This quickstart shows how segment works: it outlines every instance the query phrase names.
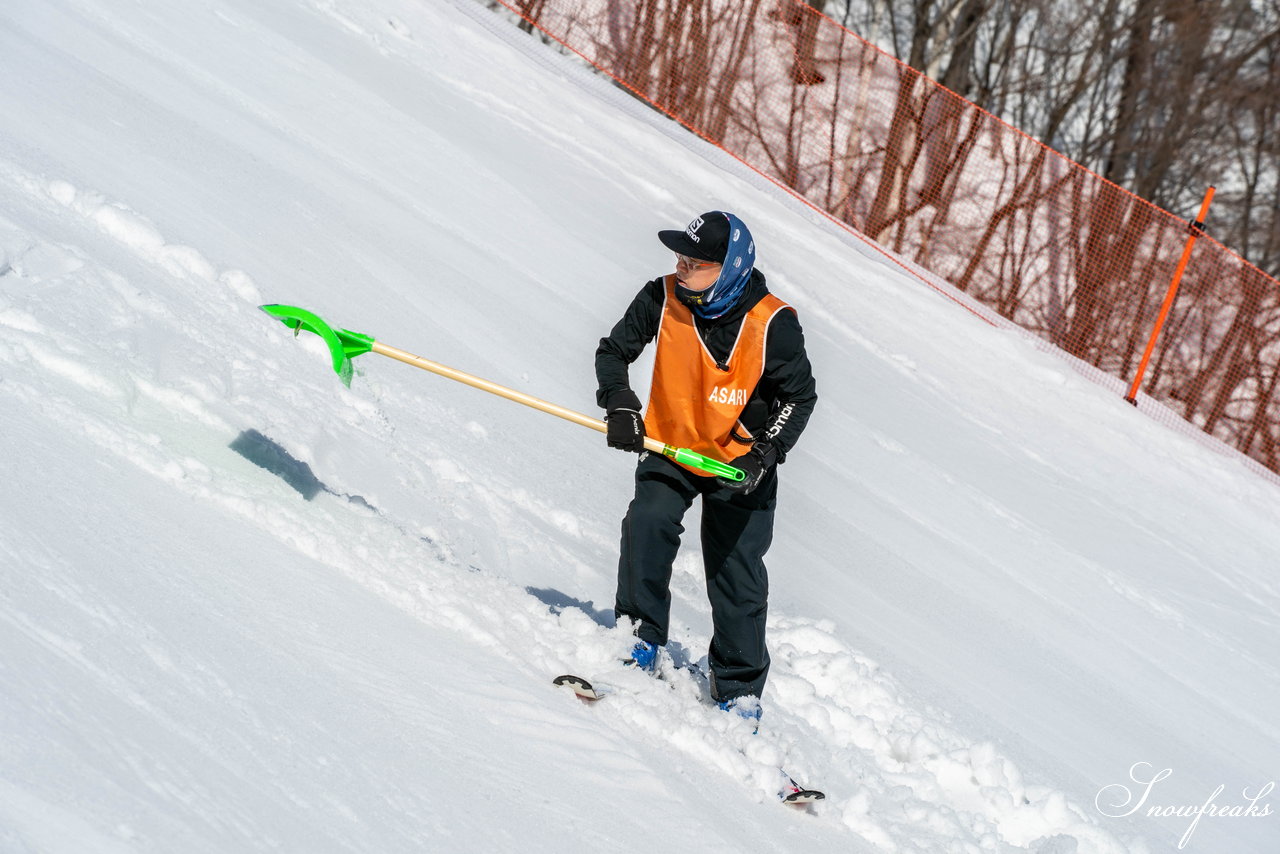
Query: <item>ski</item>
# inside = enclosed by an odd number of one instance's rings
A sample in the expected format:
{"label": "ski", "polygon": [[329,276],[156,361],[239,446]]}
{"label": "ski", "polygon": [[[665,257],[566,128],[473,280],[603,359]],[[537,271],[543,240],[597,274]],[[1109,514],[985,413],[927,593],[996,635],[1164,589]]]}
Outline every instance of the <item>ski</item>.
{"label": "ski", "polygon": [[793,779],[787,772],[779,770],[787,781],[784,785],[784,790],[778,793],[784,804],[794,806],[803,807],[821,800],[825,800],[825,794],[821,791],[804,788]]}
{"label": "ski", "polygon": [[[806,788],[797,783],[785,770],[779,768],[779,772],[786,781],[778,794],[781,801],[788,806],[803,807],[825,799],[825,794],[818,790]],[[563,674],[552,679],[554,685],[571,688],[576,697],[591,705],[607,696],[612,690],[602,685],[593,685],[590,681],[572,674]]]}
{"label": "ski", "polygon": [[556,676],[552,683],[558,686],[568,686],[578,698],[586,702],[595,702],[607,695],[608,691],[602,688],[598,689],[587,680],[571,674]]}

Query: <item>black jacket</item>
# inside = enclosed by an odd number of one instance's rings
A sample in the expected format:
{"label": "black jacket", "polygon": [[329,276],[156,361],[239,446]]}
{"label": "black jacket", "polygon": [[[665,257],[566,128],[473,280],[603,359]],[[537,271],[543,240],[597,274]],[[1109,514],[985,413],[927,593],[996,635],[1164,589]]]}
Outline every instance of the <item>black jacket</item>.
{"label": "black jacket", "polygon": [[[796,442],[807,423],[817,402],[816,388],[805,349],[802,329],[794,311],[782,311],[771,321],[766,340],[764,372],[740,420],[753,437],[769,443],[777,451],[779,463]],[[594,359],[598,383],[597,402],[603,409],[630,408],[639,411],[642,405],[629,383],[628,367],[658,334],[665,296],[664,280],[660,278],[647,282],[607,337],[601,339]],[[743,317],[768,293],[764,275],[756,269],[738,305],[724,316],[710,321],[695,318],[696,327],[709,351],[719,364],[727,361],[738,336]]]}

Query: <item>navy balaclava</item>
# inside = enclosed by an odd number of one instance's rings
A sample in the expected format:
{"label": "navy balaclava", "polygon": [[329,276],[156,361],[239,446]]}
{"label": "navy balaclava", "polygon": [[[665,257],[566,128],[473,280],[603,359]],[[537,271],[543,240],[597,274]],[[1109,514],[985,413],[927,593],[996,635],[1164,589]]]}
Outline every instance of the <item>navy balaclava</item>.
{"label": "navy balaclava", "polygon": [[699,293],[680,288],[694,314],[705,320],[711,320],[721,317],[735,306],[745,290],[754,268],[755,254],[754,240],[747,226],[734,214],[723,211],[714,211],[713,215],[725,216],[728,223],[728,241],[720,275],[711,287]]}

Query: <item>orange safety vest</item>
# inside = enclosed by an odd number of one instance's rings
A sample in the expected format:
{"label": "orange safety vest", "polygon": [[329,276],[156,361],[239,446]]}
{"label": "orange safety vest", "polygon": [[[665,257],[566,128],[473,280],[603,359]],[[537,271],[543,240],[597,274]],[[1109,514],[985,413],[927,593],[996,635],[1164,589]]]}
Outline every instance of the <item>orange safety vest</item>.
{"label": "orange safety vest", "polygon": [[[657,346],[650,397],[644,418],[646,434],[673,447],[684,447],[727,464],[748,451],[753,439],[739,420],[764,371],[767,328],[779,311],[793,308],[769,293],[746,314],[733,349],[728,358],[726,371],[720,368],[708,350],[697,329],[692,311],[676,297],[674,274],[664,277],[665,301],[657,338]],[[734,437],[735,427],[744,438]]]}

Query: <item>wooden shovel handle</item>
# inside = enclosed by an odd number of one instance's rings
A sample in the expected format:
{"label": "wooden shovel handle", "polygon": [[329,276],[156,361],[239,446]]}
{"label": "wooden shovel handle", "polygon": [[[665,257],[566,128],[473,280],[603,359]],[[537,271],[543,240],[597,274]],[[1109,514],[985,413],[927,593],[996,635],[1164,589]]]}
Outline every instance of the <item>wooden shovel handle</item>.
{"label": "wooden shovel handle", "polygon": [[[375,341],[372,347],[373,352],[468,385],[603,433],[607,433],[607,426],[605,422],[476,376],[391,346]],[[664,453],[667,445],[650,437],[645,437],[644,444],[646,449],[660,454]]]}

